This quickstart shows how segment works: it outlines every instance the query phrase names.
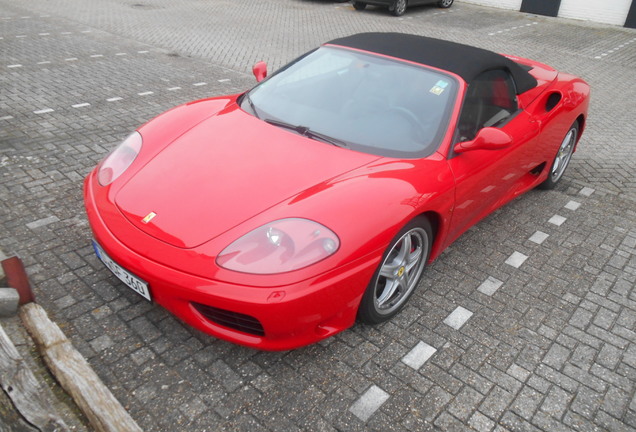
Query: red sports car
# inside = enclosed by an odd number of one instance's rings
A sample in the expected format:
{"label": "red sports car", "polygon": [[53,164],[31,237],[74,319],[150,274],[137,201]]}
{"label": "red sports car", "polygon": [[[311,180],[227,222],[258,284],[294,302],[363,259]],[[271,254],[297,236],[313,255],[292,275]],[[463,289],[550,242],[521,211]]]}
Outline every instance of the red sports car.
{"label": "red sports car", "polygon": [[584,129],[589,101],[589,86],[579,78],[559,72],[543,64],[446,41],[395,33],[365,33],[333,40],[295,60],[268,78],[264,62],[253,66],[258,85],[245,93],[196,101],[175,108],[150,121],[127,138],[90,173],[85,182],[85,202],[97,256],[123,282],[148,300],[158,303],[194,327],[222,339],[266,350],[289,349],[319,341],[352,326],[357,319],[369,324],[384,322],[398,313],[417,287],[427,265],[464,231],[503,204],[534,187],[552,189],[562,177]]}

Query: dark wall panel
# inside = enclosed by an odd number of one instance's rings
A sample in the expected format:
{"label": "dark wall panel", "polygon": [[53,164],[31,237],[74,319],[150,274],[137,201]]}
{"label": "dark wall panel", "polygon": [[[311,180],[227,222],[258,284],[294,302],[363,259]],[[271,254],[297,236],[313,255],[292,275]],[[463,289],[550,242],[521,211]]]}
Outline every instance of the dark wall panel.
{"label": "dark wall panel", "polygon": [[624,26],[627,27],[632,28],[636,28],[636,2],[634,1],[633,0]]}
{"label": "dark wall panel", "polygon": [[[521,7],[521,12],[525,12],[530,13],[541,15],[556,17],[558,14],[559,9],[561,0],[523,0]],[[601,7],[600,4],[602,2],[599,2],[599,7]]]}

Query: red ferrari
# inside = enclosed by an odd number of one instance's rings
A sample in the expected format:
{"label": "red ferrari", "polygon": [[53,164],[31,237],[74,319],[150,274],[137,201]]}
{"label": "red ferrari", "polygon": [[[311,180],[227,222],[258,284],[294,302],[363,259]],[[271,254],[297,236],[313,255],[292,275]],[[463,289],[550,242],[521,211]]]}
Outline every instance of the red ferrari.
{"label": "red ferrari", "polygon": [[446,41],[395,33],[365,33],[333,40],[299,58],[268,77],[264,62],[253,66],[258,85],[245,93],[196,101],[172,109],[140,127],[108,155],[86,178],[84,194],[96,255],[126,285],[198,329],[222,339],[260,349],[283,350],[306,345],[334,335],[360,321],[371,324],[386,321],[398,313],[417,287],[427,265],[464,231],[503,204],[534,187],[553,188],[562,177],[586,124],[590,87],[578,77],[558,72],[543,64]]}

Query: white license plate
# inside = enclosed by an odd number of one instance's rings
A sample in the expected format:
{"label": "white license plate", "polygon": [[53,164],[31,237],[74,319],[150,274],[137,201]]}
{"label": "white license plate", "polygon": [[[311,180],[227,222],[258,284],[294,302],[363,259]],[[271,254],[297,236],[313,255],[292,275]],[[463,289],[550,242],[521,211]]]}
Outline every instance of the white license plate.
{"label": "white license plate", "polygon": [[113,274],[130,288],[151,302],[151,297],[148,286],[148,283],[137,277],[122,267],[110,258],[101,247],[93,240],[93,245],[96,255]]}

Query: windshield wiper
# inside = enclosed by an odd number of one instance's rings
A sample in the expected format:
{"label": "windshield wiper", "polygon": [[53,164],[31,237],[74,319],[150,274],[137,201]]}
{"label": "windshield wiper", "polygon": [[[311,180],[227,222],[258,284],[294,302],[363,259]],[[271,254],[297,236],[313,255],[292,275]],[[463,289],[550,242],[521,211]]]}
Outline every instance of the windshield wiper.
{"label": "windshield wiper", "polygon": [[260,118],[258,114],[254,104],[249,94],[250,93],[245,93],[245,98],[247,101],[250,108],[253,112],[253,113],[256,118]]}
{"label": "windshield wiper", "polygon": [[278,120],[270,119],[265,119],[264,121],[272,125],[288,129],[294,131],[299,134],[308,138],[318,140],[340,147],[347,147],[347,143],[343,141],[333,137],[317,132],[313,131],[308,127],[300,125],[295,125],[284,122]]}

